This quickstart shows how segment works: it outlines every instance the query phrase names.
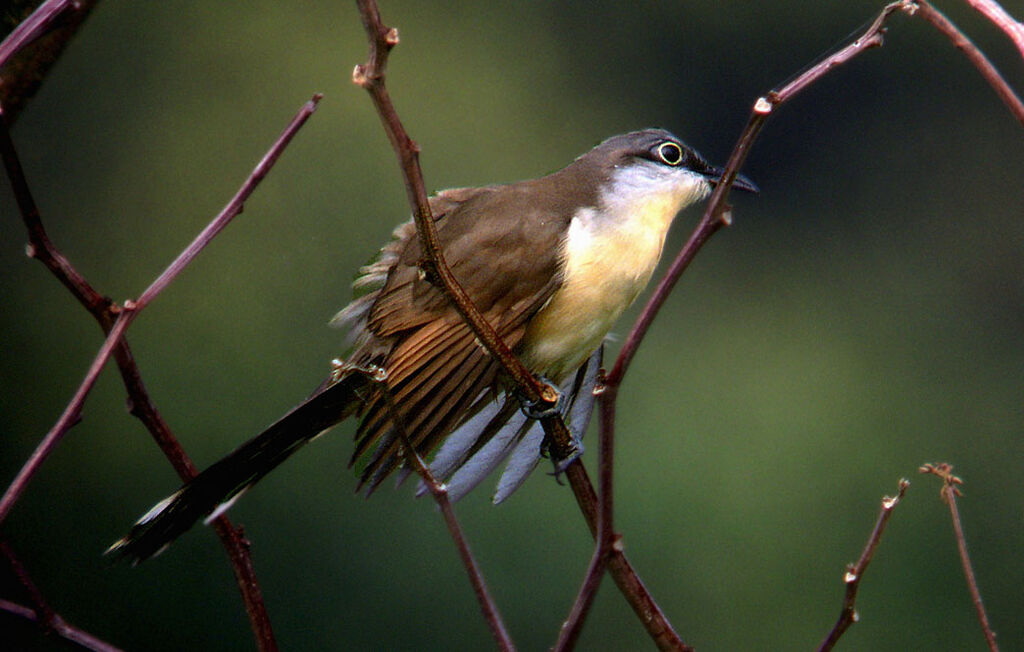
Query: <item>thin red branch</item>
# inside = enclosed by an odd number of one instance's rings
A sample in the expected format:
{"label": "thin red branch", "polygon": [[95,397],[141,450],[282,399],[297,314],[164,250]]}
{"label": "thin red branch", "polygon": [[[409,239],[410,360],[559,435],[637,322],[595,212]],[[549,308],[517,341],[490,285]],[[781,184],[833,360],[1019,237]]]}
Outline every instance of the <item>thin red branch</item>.
{"label": "thin red branch", "polygon": [[[352,81],[369,92],[401,165],[407,192],[426,260],[421,266],[439,285],[473,330],[484,347],[499,361],[527,399],[552,402],[558,397],[551,394],[551,388],[538,383],[480,315],[444,264],[430,211],[418,158],[418,147],[407,134],[392,103],[384,82],[388,53],[398,42],[397,30],[384,26],[374,0],[356,0],[369,39],[369,55],[367,63],[356,66]],[[649,633],[661,649],[686,649],[624,555],[619,550],[609,562],[609,568],[617,584]],[[591,532],[596,533],[597,519],[596,494],[580,459],[575,459],[564,471]],[[570,456],[574,446],[571,435],[559,415],[541,419],[555,457],[565,459]]]}
{"label": "thin red branch", "polygon": [[1017,120],[1024,126],[1024,102],[1016,95],[991,62],[985,56],[952,22],[925,0],[916,0],[917,12],[950,40],[956,48],[962,51],[967,58],[978,70],[981,75],[990,85]]}
{"label": "thin red branch", "polygon": [[[230,221],[242,211],[245,202],[298,130],[313,112],[321,96],[316,94],[301,110],[274,144],[226,207],[143,293],[137,302],[126,301],[123,310],[117,318],[82,382],[56,424],[44,438],[0,500],[0,524],[4,521],[10,510],[40,466],[71,427],[79,421],[83,403],[118,342],[131,322]],[[5,125],[0,131],[0,150],[8,170],[21,169],[20,164],[12,165],[7,160],[12,156],[17,159]]]}
{"label": "thin red branch", "polygon": [[613,471],[614,467],[613,452],[615,415],[617,387],[604,386],[599,399],[601,423],[599,445],[599,486],[600,490],[594,550],[580,589],[568,617],[561,628],[554,650],[560,652],[574,648],[608,565],[609,555],[615,547],[621,552],[621,541],[614,531],[613,484]]}
{"label": "thin red branch", "polygon": [[981,13],[1006,34],[1014,43],[1024,60],[1024,24],[1016,20],[997,3],[992,0],[966,0],[968,4]]}
{"label": "thin red branch", "polygon": [[32,604],[32,608],[0,599],[0,611],[4,611],[36,623],[46,633],[52,632],[87,649],[99,652],[111,652],[117,649],[92,635],[69,624],[50,607],[22,564],[6,541],[0,541],[0,553],[6,560],[8,565],[27,595]]}
{"label": "thin red branch", "polygon": [[612,369],[608,374],[605,382],[609,388],[620,384],[644,336],[682,274],[704,244],[720,227],[731,223],[726,200],[732,184],[758,134],[774,107],[783,103],[834,68],[866,50],[882,44],[881,34],[884,23],[892,13],[904,5],[898,0],[886,6],[873,23],[858,39],[812,67],[779,90],[774,90],[756,102],[748,122],[732,152],[724,170],[722,180],[716,187],[698,225],[679,253],[651,296],[631,330]]}
{"label": "thin red branch", "polygon": [[323,95],[318,93],[305,103],[256,166],[235,195],[222,210],[194,240],[142,294],[131,309],[139,311],[155,298],[236,216],[243,212],[245,203],[260,183],[264,179],[296,134],[315,111]]}
{"label": "thin red branch", "polygon": [[55,613],[46,600],[20,561],[14,553],[7,541],[0,541],[0,552],[6,560],[9,567],[20,584],[31,602],[37,617],[37,621],[48,627],[55,617]]}
{"label": "thin red branch", "polygon": [[858,618],[855,608],[856,599],[861,580],[874,555],[893,510],[904,496],[909,485],[907,480],[900,479],[897,495],[883,497],[879,514],[872,532],[857,562],[848,566],[844,575],[845,591],[843,605],[840,615],[832,629],[818,648],[819,652],[824,652],[832,649],[839,639]]}
{"label": "thin red branch", "polygon": [[[30,238],[29,253],[45,264],[99,322],[107,337],[82,384],[56,424],[41,442],[0,500],[0,523],[4,520],[37,470],[70,428],[80,419],[81,407],[96,378],[113,351],[130,399],[132,413],[143,421],[180,476],[185,480],[195,476],[195,468],[150,399],[128,346],[122,335],[138,312],[156,297],[231,219],[242,211],[245,201],[274,164],[298,130],[312,114],[321,97],[318,93],[301,108],[227,206],[180,256],[143,293],[137,302],[124,311],[95,291],[49,240],[41,221],[6,124],[0,125],[0,151]],[[277,646],[255,572],[247,541],[225,516],[220,516],[213,524],[231,560],[232,567],[260,650],[276,650]]]}
{"label": "thin red branch", "polygon": [[[68,623],[56,613],[47,626],[48,630],[53,632],[70,642],[74,643],[85,649],[95,652],[121,652],[121,649],[114,646],[83,630]],[[32,622],[39,622],[37,614],[33,609],[4,599],[0,599],[0,610]]]}
{"label": "thin red branch", "polygon": [[942,479],[943,485],[939,494],[949,507],[954,532],[965,577],[978,620],[990,651],[999,652],[995,634],[991,627],[985,610],[973,567],[967,548],[966,539],[958,509],[956,498],[962,495],[958,487],[963,484],[962,480],[952,473],[953,465],[946,463],[922,465],[918,470],[922,473],[936,475]]}
{"label": "thin red branch", "polygon": [[[675,631],[667,617],[648,590],[624,553],[621,543],[617,539],[609,553],[607,564],[608,571],[620,591],[659,650],[665,651],[684,652],[692,649],[684,643]],[[566,469],[565,473],[581,511],[592,534],[596,540],[598,523],[598,496],[583,464],[572,464]]]}
{"label": "thin red branch", "polygon": [[[604,380],[604,393],[602,397],[601,450],[610,464],[614,437],[614,406],[622,380],[642,340],[679,279],[701,248],[718,229],[732,222],[726,200],[730,187],[773,107],[785,101],[832,69],[867,49],[881,44],[881,30],[886,19],[903,4],[895,1],[884,8],[876,20],[859,39],[824,60],[790,83],[757,102],[747,124],[729,158],[720,183],[716,187],[700,221],[651,296],[631,330],[612,369]],[[602,498],[596,510],[607,524],[597,534],[597,546],[587,575],[562,634],[564,638],[572,636],[580,626],[596,590],[597,582],[594,576],[602,572],[601,560],[609,549],[622,546],[612,528],[612,470],[602,460],[601,475]],[[672,649],[687,649],[684,643],[673,633]],[[581,507],[586,515],[588,510],[581,499]],[[615,562],[609,566],[614,572]],[[616,562],[614,551],[611,561]]]}
{"label": "thin red branch", "polygon": [[393,397],[385,382],[386,376],[382,370],[370,377],[380,384],[387,408],[402,442],[407,463],[413,468],[422,479],[442,513],[445,522],[473,588],[476,598],[499,649],[503,652],[514,652],[515,648],[495,602],[487,588],[481,571],[469,547],[466,537],[456,516],[445,485],[437,481],[414,447],[410,438],[400,411],[396,408]]}
{"label": "thin red branch", "polygon": [[435,284],[442,288],[454,306],[488,351],[492,353],[516,384],[521,387],[528,400],[543,400],[552,405],[558,398],[526,369],[487,321],[483,318],[450,270],[443,257],[418,159],[419,147],[408,135],[395,109],[385,84],[387,60],[391,49],[399,42],[397,30],[383,24],[377,4],[374,0],[358,0],[357,3],[369,43],[368,62],[356,66],[352,75],[353,83],[365,89],[372,99],[401,166],[424,257],[419,266]]}
{"label": "thin red branch", "polygon": [[9,33],[7,37],[0,44],[0,69],[4,66],[16,53],[55,27],[59,22],[80,9],[80,3],[76,0],[46,0],[31,14]]}

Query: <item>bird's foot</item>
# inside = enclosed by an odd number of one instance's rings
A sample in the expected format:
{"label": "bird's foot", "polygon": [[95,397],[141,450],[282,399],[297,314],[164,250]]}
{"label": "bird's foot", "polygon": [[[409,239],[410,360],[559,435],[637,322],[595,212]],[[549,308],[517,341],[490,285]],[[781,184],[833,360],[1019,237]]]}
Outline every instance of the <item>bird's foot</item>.
{"label": "bird's foot", "polygon": [[582,441],[579,437],[573,436],[568,450],[565,455],[559,456],[555,451],[551,441],[545,436],[541,446],[541,456],[551,459],[554,469],[550,474],[554,477],[559,484],[562,484],[561,477],[568,467],[582,455],[584,451]]}
{"label": "bird's foot", "polygon": [[542,395],[536,400],[530,400],[517,389],[515,393],[524,415],[531,419],[538,420],[562,414],[562,406],[561,393],[553,383],[543,376],[538,376],[537,380],[543,385]]}

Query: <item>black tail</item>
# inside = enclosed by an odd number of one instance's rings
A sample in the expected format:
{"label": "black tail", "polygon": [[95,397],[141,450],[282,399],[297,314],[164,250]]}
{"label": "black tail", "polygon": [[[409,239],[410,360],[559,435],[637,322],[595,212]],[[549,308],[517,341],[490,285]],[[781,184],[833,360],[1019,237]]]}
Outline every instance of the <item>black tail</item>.
{"label": "black tail", "polygon": [[209,515],[207,520],[211,520],[222,513],[249,488],[275,468],[303,445],[327,429],[353,414],[360,403],[359,390],[367,382],[361,374],[351,374],[336,383],[316,393],[259,434],[202,472],[155,506],[134,525],[128,535],[111,546],[107,551],[137,563],[158,554],[202,517]]}

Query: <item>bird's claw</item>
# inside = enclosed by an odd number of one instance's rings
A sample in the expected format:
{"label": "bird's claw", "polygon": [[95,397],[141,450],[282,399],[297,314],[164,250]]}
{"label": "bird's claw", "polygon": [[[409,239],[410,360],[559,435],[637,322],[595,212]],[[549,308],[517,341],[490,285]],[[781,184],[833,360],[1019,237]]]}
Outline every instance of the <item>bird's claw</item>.
{"label": "bird's claw", "polygon": [[541,445],[541,455],[550,459],[553,465],[553,470],[549,475],[553,476],[560,485],[562,484],[561,478],[566,469],[583,454],[584,450],[582,440],[574,435],[570,443],[570,447],[565,456],[561,457],[554,454],[553,447],[549,439],[546,436]]}
{"label": "bird's claw", "polygon": [[556,386],[541,375],[538,380],[544,387],[541,397],[536,400],[530,400],[517,390],[516,395],[520,403],[521,409],[524,415],[531,419],[538,420],[561,415],[563,403],[561,393]]}

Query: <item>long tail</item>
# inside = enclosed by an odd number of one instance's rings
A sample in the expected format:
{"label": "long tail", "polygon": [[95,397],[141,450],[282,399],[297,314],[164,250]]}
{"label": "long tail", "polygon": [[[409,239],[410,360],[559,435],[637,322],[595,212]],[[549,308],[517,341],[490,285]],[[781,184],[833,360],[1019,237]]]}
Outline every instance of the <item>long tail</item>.
{"label": "long tail", "polygon": [[137,522],[125,537],[112,545],[107,551],[137,563],[160,553],[199,519],[206,516],[208,522],[221,514],[248,489],[309,441],[327,429],[353,414],[360,403],[359,391],[367,381],[361,374],[352,374],[319,391],[260,433],[186,483],[176,492],[158,503]]}

